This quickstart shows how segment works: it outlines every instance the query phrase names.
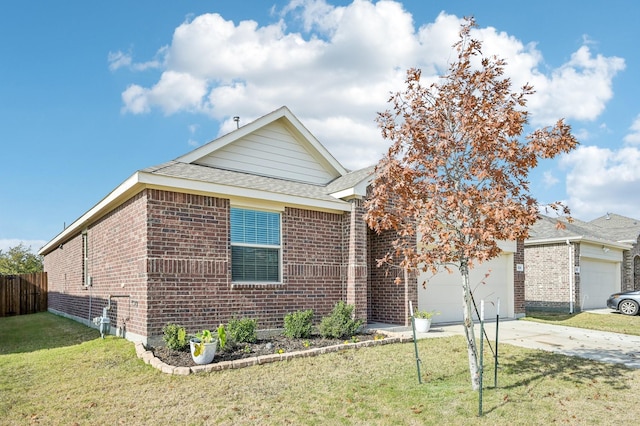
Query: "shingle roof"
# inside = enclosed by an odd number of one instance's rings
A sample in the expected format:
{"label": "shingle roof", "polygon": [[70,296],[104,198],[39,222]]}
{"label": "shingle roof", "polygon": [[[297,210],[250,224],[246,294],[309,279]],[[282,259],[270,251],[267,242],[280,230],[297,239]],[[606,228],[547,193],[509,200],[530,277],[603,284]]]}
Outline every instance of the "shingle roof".
{"label": "shingle roof", "polygon": [[[570,224],[563,218],[552,218],[541,214],[539,219],[530,229],[529,234],[528,243],[535,243],[540,240],[582,239],[605,244],[626,244],[637,241],[640,226],[637,220],[617,215],[609,214],[609,220],[605,217],[589,222],[575,220]],[[562,221],[565,228],[559,228],[556,226],[558,221]]]}
{"label": "shingle roof", "polygon": [[[582,238],[605,243],[610,243],[617,240],[612,240],[601,234],[600,234],[585,222],[577,220],[571,223],[561,218],[552,218],[541,214],[539,220],[530,228],[528,241],[542,240]],[[564,226],[559,228],[557,225],[558,221],[562,221]]]}
{"label": "shingle roof", "polygon": [[588,225],[598,232],[615,241],[637,241],[638,237],[640,234],[640,220],[635,219],[611,213],[609,213],[601,217],[588,222]]}
{"label": "shingle roof", "polygon": [[241,172],[181,162],[176,160],[144,169],[142,172],[158,175],[223,185],[233,187],[253,189],[273,193],[296,196],[320,200],[335,201],[337,200],[329,194],[352,187],[370,175],[373,171],[373,167],[367,168],[349,173],[335,180],[326,186],[316,185]]}
{"label": "shingle roof", "polygon": [[334,193],[346,189],[351,188],[366,179],[373,174],[375,170],[375,166],[370,166],[359,170],[353,171],[343,176],[336,179],[327,185],[327,189],[328,193]]}

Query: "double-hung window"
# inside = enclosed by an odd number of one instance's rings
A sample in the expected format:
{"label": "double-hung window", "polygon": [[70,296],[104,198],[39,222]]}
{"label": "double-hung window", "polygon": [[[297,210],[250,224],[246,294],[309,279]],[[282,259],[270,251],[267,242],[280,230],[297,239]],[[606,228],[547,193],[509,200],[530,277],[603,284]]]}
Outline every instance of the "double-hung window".
{"label": "double-hung window", "polygon": [[231,226],[232,282],[255,282],[276,283],[281,281],[281,230],[279,213],[238,208],[231,208],[231,215],[230,220]]}

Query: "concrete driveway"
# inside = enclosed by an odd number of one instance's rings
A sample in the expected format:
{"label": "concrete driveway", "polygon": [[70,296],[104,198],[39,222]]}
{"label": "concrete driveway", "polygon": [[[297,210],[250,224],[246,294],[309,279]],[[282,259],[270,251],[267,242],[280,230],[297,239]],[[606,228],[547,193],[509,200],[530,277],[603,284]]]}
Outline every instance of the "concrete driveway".
{"label": "concrete driveway", "polygon": [[[631,368],[640,368],[640,336],[634,336],[622,334],[598,331],[519,320],[502,320],[499,325],[498,332],[499,342],[532,349],[537,349],[610,363],[623,364]],[[434,324],[429,332],[418,334],[417,339],[442,337],[465,334],[462,325],[442,325]],[[410,337],[412,332],[410,327],[398,327],[379,325],[369,326],[393,334]],[[485,322],[485,329],[489,339],[495,341],[496,326],[495,322]],[[476,325],[476,337],[479,337],[479,325]]]}

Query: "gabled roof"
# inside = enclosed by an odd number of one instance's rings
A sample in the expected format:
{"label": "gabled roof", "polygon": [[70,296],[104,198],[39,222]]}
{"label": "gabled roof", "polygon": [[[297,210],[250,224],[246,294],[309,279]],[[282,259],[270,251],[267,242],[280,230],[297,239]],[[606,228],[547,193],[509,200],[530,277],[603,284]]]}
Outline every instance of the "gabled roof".
{"label": "gabled roof", "polygon": [[245,202],[278,204],[323,211],[343,212],[352,210],[348,198],[366,196],[366,188],[374,172],[373,166],[349,173],[300,122],[285,106],[172,161],[137,171],[88,211],[43,247],[38,253],[46,254],[146,188],[164,189],[222,197]]}
{"label": "gabled roof", "polygon": [[[586,222],[575,220],[571,223],[567,222],[564,218],[552,218],[541,214],[538,221],[529,229],[529,238],[525,241],[525,245],[553,244],[566,241],[577,242],[585,242],[605,245],[605,246],[627,250],[631,248],[629,245],[609,238],[593,226]],[[556,226],[560,220],[562,223],[563,227]]]}
{"label": "gabled roof", "polygon": [[635,219],[611,213],[607,213],[606,215],[588,222],[588,225],[591,226],[599,232],[611,239],[616,241],[636,243],[640,234],[640,220]]}
{"label": "gabled roof", "polygon": [[302,124],[287,107],[284,106],[187,154],[176,159],[177,162],[196,164],[223,169],[252,173],[252,174],[324,185],[348,172]]}

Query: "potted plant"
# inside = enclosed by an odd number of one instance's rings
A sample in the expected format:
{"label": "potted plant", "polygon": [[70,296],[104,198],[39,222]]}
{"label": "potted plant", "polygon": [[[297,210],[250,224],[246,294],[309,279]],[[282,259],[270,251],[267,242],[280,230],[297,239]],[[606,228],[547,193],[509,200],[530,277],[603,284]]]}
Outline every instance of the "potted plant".
{"label": "potted plant", "polygon": [[218,339],[213,336],[210,330],[204,330],[195,334],[196,335],[190,339],[190,348],[193,361],[197,364],[208,364],[212,362],[216,352],[218,343]]}
{"label": "potted plant", "polygon": [[413,316],[414,318],[415,328],[416,332],[425,333],[429,331],[431,325],[432,317],[438,314],[437,312],[420,310],[419,309],[415,311]]}

